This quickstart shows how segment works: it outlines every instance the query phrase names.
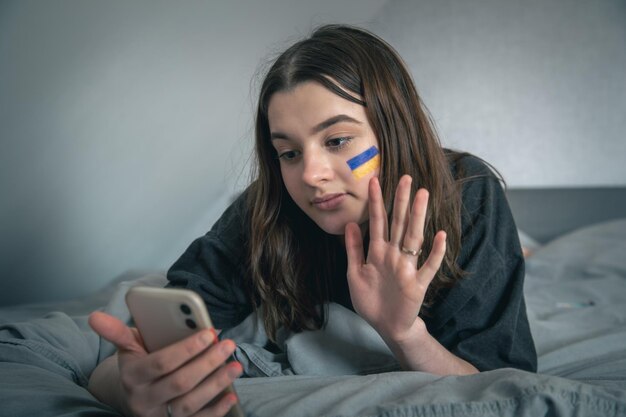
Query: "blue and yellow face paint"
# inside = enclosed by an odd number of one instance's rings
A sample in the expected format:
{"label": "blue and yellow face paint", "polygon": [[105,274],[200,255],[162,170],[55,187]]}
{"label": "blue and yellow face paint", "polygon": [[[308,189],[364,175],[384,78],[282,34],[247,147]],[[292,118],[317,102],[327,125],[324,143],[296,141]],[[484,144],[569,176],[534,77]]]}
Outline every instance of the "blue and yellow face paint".
{"label": "blue and yellow face paint", "polygon": [[378,150],[374,145],[368,149],[347,161],[347,163],[352,171],[353,176],[357,179],[360,179],[380,167],[380,155]]}

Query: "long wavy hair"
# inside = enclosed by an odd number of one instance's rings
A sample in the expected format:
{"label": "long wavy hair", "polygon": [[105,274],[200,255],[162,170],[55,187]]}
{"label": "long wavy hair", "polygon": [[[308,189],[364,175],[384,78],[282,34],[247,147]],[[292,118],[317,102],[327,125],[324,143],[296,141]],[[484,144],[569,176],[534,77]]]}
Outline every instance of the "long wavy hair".
{"label": "long wavy hair", "polygon": [[402,59],[390,45],[377,36],[363,29],[344,25],[325,25],[317,29],[307,38],[292,45],[277,58],[267,73],[261,86],[256,117],[255,149],[256,159],[252,174],[253,181],[247,191],[250,233],[248,265],[249,286],[260,309],[267,334],[275,341],[277,329],[283,326],[293,331],[321,328],[325,321],[325,309],[317,308],[329,299],[329,280],[334,278],[337,252],[341,250],[336,237],[326,234],[295,205],[284,185],[276,152],[271,144],[268,111],[270,99],[276,92],[287,91],[304,82],[315,81],[342,98],[362,105],[378,140],[381,159],[379,178],[387,212],[391,216],[395,190],[402,174],[412,175],[412,197],[421,186],[430,192],[423,248],[425,255],[430,252],[434,236],[439,229],[447,231],[447,249],[443,264],[428,290],[425,306],[432,304],[433,298],[439,289],[453,285],[463,274],[455,262],[460,251],[461,229],[461,206],[460,189],[450,169],[451,158],[459,156],[443,149],[431,121]]}

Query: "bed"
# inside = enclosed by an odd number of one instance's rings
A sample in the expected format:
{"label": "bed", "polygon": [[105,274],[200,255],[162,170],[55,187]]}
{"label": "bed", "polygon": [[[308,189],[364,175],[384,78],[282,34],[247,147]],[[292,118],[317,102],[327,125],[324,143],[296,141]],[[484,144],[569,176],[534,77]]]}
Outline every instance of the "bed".
{"label": "bed", "polygon": [[[626,416],[626,188],[570,189],[511,190],[507,192],[528,257],[525,290],[529,318],[539,357],[539,370],[537,374],[511,369],[502,369],[464,377],[439,377],[419,372],[401,372],[378,336],[359,317],[337,305],[329,305],[329,324],[324,330],[283,336],[287,354],[273,355],[260,349],[265,336],[252,315],[236,330],[238,346],[236,354],[250,377],[238,379],[236,387],[247,415],[262,417],[331,416]],[[98,363],[113,352],[113,346],[99,339],[87,326],[87,314],[99,308],[127,321],[129,317],[123,299],[128,288],[135,285],[163,286],[166,280],[162,271],[135,271],[116,280],[103,290],[86,297],[68,302],[14,306],[0,309],[0,416],[119,416],[116,412],[93,398],[85,388],[90,373]]]}

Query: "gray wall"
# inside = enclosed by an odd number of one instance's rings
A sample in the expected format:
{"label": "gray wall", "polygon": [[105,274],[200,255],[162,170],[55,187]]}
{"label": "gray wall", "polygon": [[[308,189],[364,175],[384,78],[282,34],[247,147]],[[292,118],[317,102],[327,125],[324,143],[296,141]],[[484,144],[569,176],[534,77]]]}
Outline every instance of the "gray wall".
{"label": "gray wall", "polygon": [[207,231],[235,191],[246,183],[256,82],[255,75],[274,54],[321,22],[348,22],[372,28],[396,46],[412,68],[419,89],[440,130],[445,145],[473,151],[496,165],[512,187],[538,186],[625,185],[626,123],[626,5],[622,0],[468,1],[404,1],[362,0],[185,2],[60,0],[54,1],[0,1],[0,305],[31,301],[68,299],[94,290],[132,269],[166,269],[195,237]]}
{"label": "gray wall", "polygon": [[380,0],[352,1],[323,0],[295,2],[285,0],[259,1],[33,1],[0,2],[0,194],[0,304],[70,298],[101,287],[130,269],[166,269],[195,237],[206,232],[234,191],[248,178],[244,165],[250,149],[253,77],[263,61],[316,24],[335,19],[365,26],[385,2]]}
{"label": "gray wall", "polygon": [[390,2],[376,19],[373,28],[393,44],[412,67],[416,83],[439,128],[445,145],[474,152],[494,164],[501,172],[511,187],[626,185],[626,0],[444,0],[430,1],[396,0]]}

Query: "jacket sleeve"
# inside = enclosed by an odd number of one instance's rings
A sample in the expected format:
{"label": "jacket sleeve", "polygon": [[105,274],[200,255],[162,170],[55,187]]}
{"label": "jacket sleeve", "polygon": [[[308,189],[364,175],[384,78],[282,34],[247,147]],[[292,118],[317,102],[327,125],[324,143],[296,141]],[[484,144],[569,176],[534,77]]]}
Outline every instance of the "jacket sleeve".
{"label": "jacket sleeve", "polygon": [[167,273],[168,287],[186,288],[197,292],[204,300],[214,325],[217,329],[225,329],[235,326],[252,312],[252,307],[244,287],[244,281],[245,267],[242,261],[245,257],[245,234],[243,210],[243,199],[241,195],[222,215],[207,234],[195,240],[172,266]]}

